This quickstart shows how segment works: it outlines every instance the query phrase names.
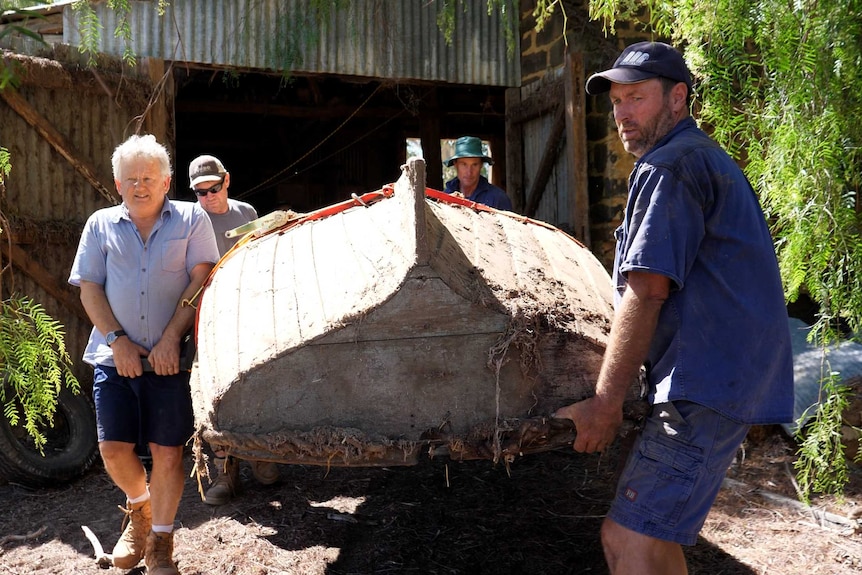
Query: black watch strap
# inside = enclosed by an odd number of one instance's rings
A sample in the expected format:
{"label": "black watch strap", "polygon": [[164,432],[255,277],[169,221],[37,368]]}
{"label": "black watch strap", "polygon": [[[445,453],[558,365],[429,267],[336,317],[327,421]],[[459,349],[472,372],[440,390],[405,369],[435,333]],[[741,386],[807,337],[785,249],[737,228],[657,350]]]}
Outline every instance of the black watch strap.
{"label": "black watch strap", "polygon": [[120,337],[125,336],[126,332],[121,329],[106,333],[106,342],[109,347]]}

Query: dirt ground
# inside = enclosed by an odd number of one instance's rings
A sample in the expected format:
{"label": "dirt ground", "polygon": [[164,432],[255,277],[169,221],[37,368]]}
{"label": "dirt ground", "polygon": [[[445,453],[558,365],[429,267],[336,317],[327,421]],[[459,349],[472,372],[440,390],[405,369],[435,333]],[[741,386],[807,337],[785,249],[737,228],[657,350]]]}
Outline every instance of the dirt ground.
{"label": "dirt ground", "polygon": [[[246,464],[242,468],[244,492],[229,505],[214,508],[201,503],[195,479],[189,477],[177,520],[175,556],[184,575],[353,574],[545,574],[606,573],[597,533],[609,500],[621,450],[618,446],[606,455],[581,455],[565,450],[518,458],[508,469],[483,461],[462,463],[424,458],[416,467],[343,469],[281,465],[281,480],[273,486],[256,485]],[[690,574],[729,575],[766,574],[799,575],[862,573],[862,534],[854,528],[856,511],[862,511],[862,470],[851,467],[851,482],[844,501],[819,498],[809,510],[794,507],[792,469],[795,447],[778,427],[755,429],[732,469],[697,543],[686,550]],[[84,478],[58,489],[32,491],[11,483],[0,487],[0,573],[12,575],[35,574],[122,573],[117,569],[101,572],[94,560],[93,549],[80,526],[89,526],[109,552],[119,533],[121,515],[116,506],[124,500],[98,464]],[[142,575],[143,567],[124,573]]]}

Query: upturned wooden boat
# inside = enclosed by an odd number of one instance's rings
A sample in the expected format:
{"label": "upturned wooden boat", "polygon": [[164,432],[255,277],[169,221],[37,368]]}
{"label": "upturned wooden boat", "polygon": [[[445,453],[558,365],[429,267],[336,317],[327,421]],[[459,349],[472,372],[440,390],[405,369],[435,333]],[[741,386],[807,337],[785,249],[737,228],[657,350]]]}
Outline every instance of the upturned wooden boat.
{"label": "upturned wooden boat", "polygon": [[[461,459],[511,460],[520,455],[570,444],[575,434],[570,421],[548,418],[556,408],[592,394],[610,327],[612,288],[607,272],[587,248],[555,227],[424,188],[425,170],[423,160],[411,160],[395,184],[311,214],[283,216],[275,228],[251,233],[223,258],[208,281],[198,303],[197,354],[191,380],[199,438],[224,446],[238,458],[338,466],[411,465],[421,452]],[[643,414],[639,383],[633,381],[625,418],[630,424]]]}

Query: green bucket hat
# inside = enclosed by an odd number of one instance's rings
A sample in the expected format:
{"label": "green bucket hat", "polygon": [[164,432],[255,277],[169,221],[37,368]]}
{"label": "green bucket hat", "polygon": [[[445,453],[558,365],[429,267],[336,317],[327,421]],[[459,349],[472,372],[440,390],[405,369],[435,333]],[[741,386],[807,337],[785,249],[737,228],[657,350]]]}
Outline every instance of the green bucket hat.
{"label": "green bucket hat", "polygon": [[446,161],[446,166],[451,167],[458,158],[480,158],[489,165],[493,165],[493,160],[489,157],[484,155],[482,148],[482,142],[479,137],[465,136],[456,140],[454,148],[455,152],[453,156]]}

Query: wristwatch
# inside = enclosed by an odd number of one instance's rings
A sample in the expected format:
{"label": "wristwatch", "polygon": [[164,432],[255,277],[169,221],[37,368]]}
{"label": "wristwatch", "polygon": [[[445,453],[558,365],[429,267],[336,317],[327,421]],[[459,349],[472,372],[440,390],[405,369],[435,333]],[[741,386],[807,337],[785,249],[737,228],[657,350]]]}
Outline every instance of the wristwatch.
{"label": "wristwatch", "polygon": [[105,337],[106,342],[109,347],[116,341],[119,337],[127,335],[123,329],[112,331],[107,333]]}

